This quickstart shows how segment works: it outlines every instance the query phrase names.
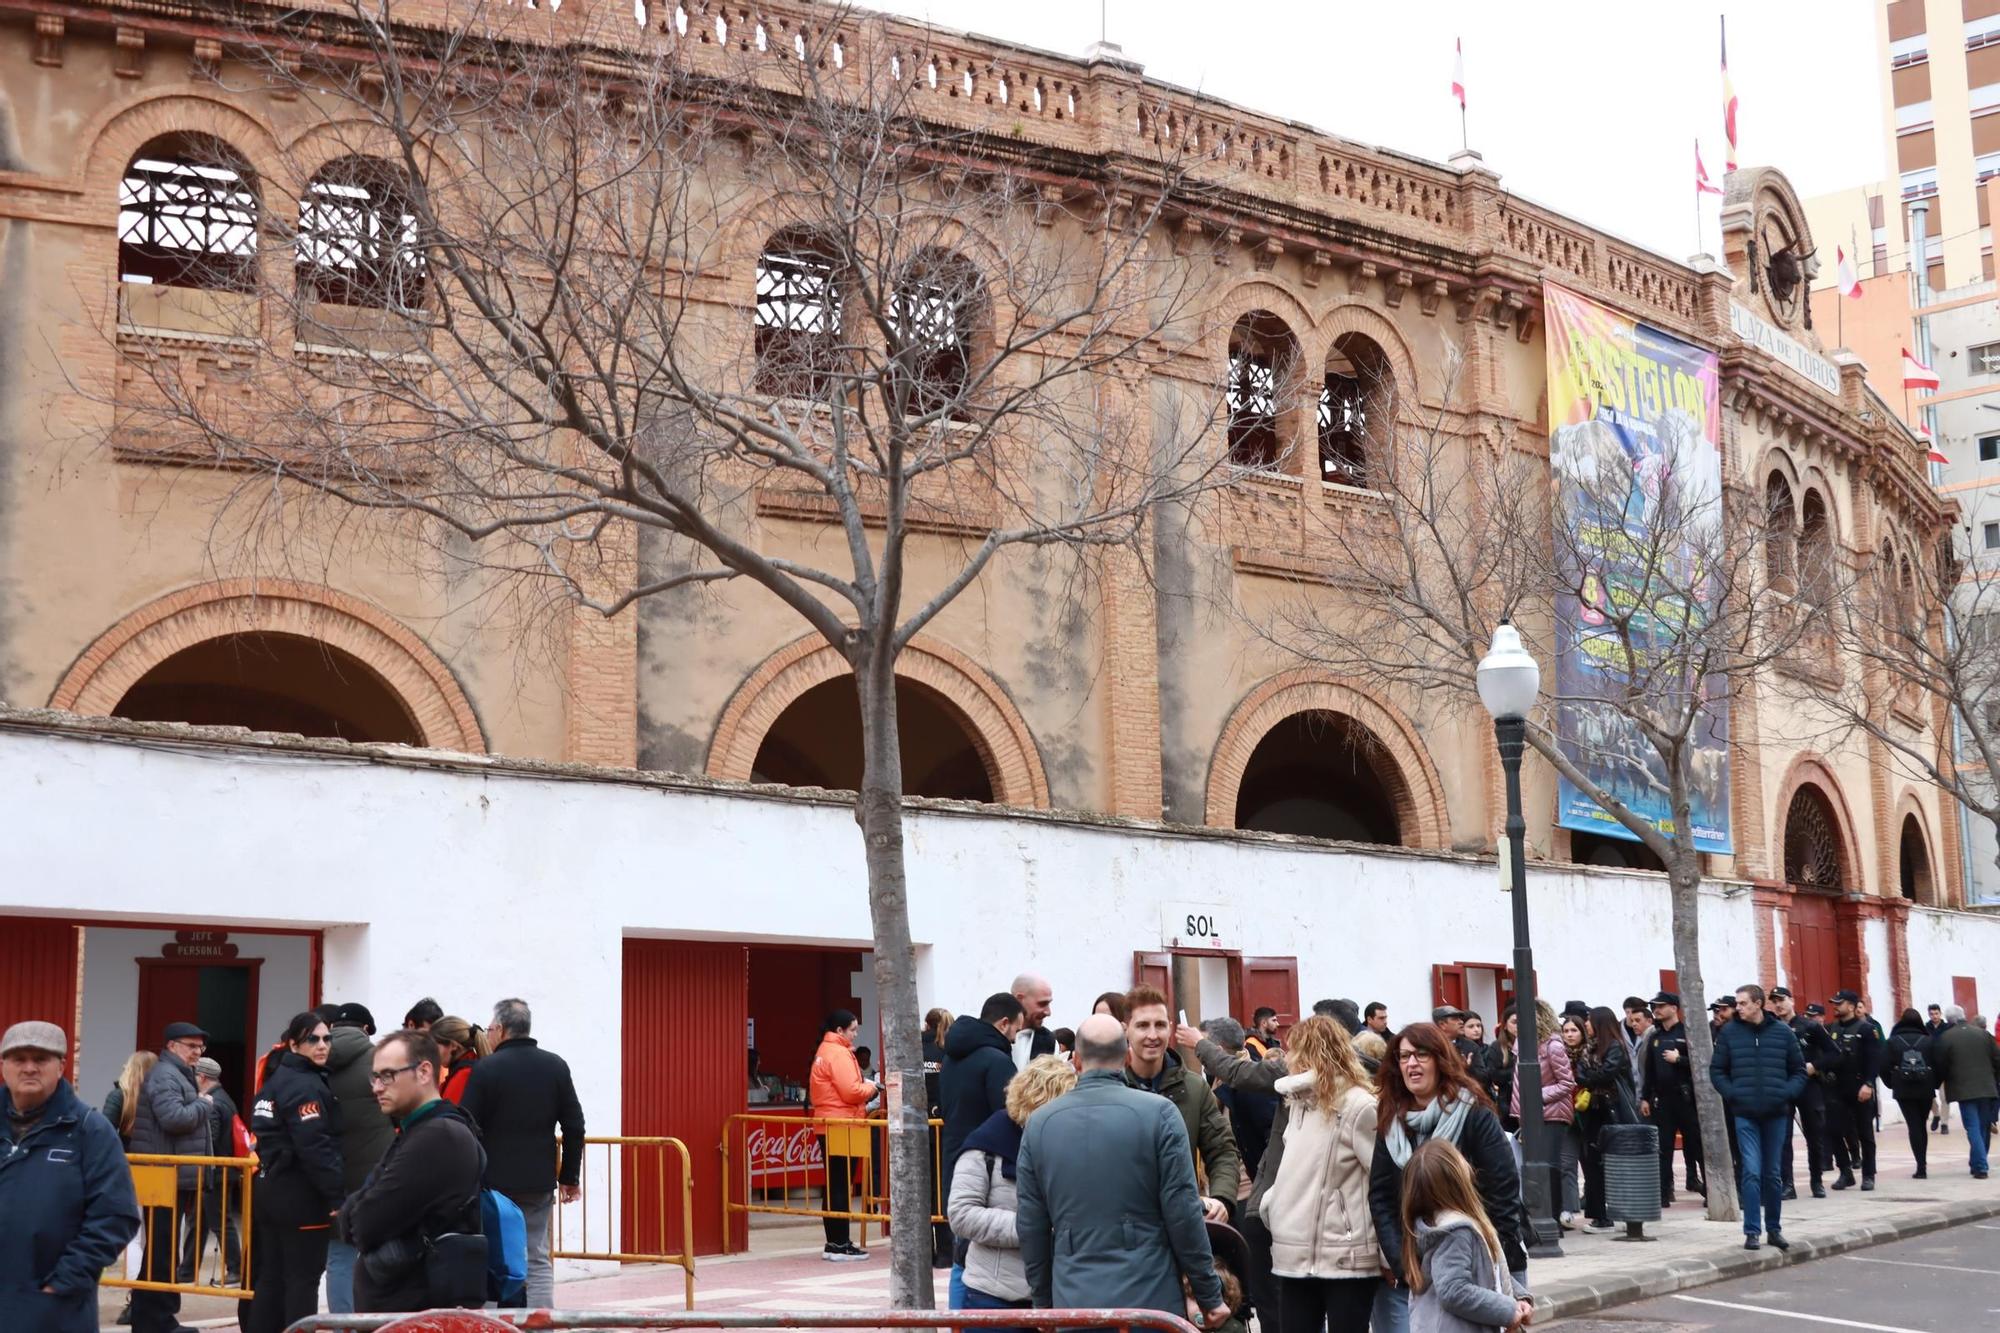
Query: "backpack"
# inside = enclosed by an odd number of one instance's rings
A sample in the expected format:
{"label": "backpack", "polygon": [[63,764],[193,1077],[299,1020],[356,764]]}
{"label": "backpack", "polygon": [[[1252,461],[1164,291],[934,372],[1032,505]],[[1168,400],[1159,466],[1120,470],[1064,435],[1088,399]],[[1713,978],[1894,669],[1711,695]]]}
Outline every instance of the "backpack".
{"label": "backpack", "polygon": [[1927,1089],[1931,1086],[1933,1074],[1919,1045],[1911,1044],[1903,1047],[1895,1067],[1894,1085],[1899,1089]]}
{"label": "backpack", "polygon": [[488,1298],[502,1308],[518,1308],[525,1303],[527,1248],[525,1219],[520,1207],[504,1194],[486,1187],[480,1194],[480,1213],[486,1248]]}

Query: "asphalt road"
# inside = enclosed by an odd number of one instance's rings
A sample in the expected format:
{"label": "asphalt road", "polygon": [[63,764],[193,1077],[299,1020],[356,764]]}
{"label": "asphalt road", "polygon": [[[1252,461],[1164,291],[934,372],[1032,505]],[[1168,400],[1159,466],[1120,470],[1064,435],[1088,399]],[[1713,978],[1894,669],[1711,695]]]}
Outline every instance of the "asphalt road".
{"label": "asphalt road", "polygon": [[1853,1253],[1784,1268],[1530,1329],[1565,1333],[1822,1333],[1844,1330],[1874,1330],[1878,1333],[1979,1333],[2000,1328],[2000,1219],[1960,1226]]}

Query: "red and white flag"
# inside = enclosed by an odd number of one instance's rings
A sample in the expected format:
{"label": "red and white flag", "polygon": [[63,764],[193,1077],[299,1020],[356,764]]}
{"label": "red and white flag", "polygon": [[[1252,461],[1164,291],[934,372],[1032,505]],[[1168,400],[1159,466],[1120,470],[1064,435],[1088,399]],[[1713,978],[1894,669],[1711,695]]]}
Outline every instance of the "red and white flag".
{"label": "red and white flag", "polygon": [[1837,289],[1843,297],[1858,298],[1863,294],[1853,260],[1845,255],[1844,248],[1836,246],[1837,261],[1836,278]]}
{"label": "red and white flag", "polygon": [[1942,381],[1934,370],[1916,359],[1905,346],[1901,351],[1903,376],[1902,383],[1905,390],[1910,388],[1938,390]]}
{"label": "red and white flag", "polygon": [[1695,142],[1695,187],[1698,194],[1703,193],[1722,194],[1724,190],[1712,184],[1700,155],[1698,138]]}
{"label": "red and white flag", "polygon": [[1927,462],[1942,466],[1948,465],[1950,461],[1948,457],[1938,450],[1926,426],[1919,424],[1916,429],[1917,438],[1927,447]]}
{"label": "red and white flag", "polygon": [[1737,99],[1727,65],[1726,42],[1726,16],[1722,20],[1721,43],[1721,70],[1723,89],[1723,113],[1727,147],[1725,168],[1728,173],[1738,169]]}
{"label": "red and white flag", "polygon": [[1462,38],[1455,39],[1455,60],[1451,92],[1463,112],[1466,107],[1465,75],[1462,46]]}

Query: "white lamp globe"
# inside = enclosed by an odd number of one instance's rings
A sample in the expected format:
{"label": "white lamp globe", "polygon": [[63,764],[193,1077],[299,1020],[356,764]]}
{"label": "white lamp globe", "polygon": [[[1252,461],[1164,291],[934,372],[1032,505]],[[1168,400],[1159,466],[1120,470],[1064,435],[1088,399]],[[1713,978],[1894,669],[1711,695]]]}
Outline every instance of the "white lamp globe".
{"label": "white lamp globe", "polygon": [[1505,619],[1495,629],[1489,650],[1478,666],[1476,676],[1478,692],[1485,707],[1494,719],[1524,718],[1533,707],[1539,695],[1540,671],[1536,659],[1525,649],[1518,631]]}

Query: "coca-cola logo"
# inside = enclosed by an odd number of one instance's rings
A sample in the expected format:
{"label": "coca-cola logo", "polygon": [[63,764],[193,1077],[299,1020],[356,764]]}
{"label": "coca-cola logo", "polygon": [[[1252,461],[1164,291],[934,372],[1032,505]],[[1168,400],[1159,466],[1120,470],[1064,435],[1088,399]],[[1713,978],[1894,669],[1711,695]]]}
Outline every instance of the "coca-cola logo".
{"label": "coca-cola logo", "polygon": [[823,1142],[810,1124],[801,1124],[793,1128],[758,1125],[748,1131],[745,1141],[750,1170],[754,1173],[772,1173],[790,1170],[822,1168],[824,1164]]}

